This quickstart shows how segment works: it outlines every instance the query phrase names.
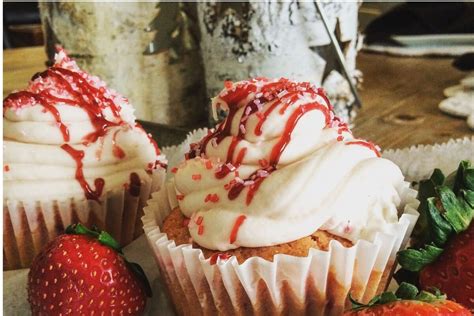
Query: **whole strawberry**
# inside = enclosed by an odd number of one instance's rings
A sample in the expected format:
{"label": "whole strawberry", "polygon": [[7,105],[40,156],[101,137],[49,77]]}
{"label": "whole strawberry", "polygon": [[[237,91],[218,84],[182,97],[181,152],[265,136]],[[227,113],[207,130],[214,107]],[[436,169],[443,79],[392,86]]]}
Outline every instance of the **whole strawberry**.
{"label": "whole strawberry", "polygon": [[351,310],[344,313],[344,316],[362,316],[366,315],[403,316],[415,315],[422,316],[468,316],[472,314],[461,305],[455,302],[447,300],[439,291],[430,292],[424,291],[419,292],[415,286],[407,283],[402,283],[396,293],[386,292],[374,298],[366,305],[361,304],[351,299],[353,306]]}
{"label": "whole strawberry", "polygon": [[420,219],[414,231],[414,247],[398,252],[398,259],[402,268],[395,276],[398,281],[409,281],[418,285],[423,289],[435,286],[445,293],[449,298],[474,310],[474,170],[467,161],[463,161],[455,174],[445,179],[441,171],[435,170],[431,178],[420,183],[419,192],[420,205],[419,209]]}
{"label": "whole strawberry", "polygon": [[423,288],[436,287],[445,292],[447,296],[456,300],[457,302],[474,309],[474,224],[471,223],[469,229],[457,235],[448,242],[443,252],[436,261],[426,266],[420,271],[419,278],[420,286]]}
{"label": "whole strawberry", "polygon": [[151,290],[142,269],[136,264],[127,262],[123,256],[119,245],[108,233],[90,230],[79,224],[68,227],[65,234],[58,237],[49,243],[33,262],[28,277],[28,299],[33,315],[142,315],[144,310],[147,294],[151,296]]}

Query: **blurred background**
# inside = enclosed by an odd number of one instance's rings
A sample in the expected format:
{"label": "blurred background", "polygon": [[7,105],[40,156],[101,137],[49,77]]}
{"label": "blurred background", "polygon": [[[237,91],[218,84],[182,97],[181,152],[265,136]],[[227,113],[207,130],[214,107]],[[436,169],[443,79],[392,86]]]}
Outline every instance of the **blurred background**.
{"label": "blurred background", "polygon": [[[25,86],[31,75],[52,64],[56,45],[62,45],[84,70],[101,77],[113,88],[129,98],[136,109],[136,114],[152,132],[163,135],[161,144],[176,143],[189,131],[200,126],[211,126],[216,123],[210,115],[209,101],[223,86],[224,80],[239,80],[256,76],[279,77],[283,76],[300,81],[309,81],[324,88],[338,116],[349,122],[356,131],[386,147],[438,142],[472,133],[470,128],[474,129],[474,2],[439,3],[395,2],[320,2],[294,1],[283,2],[155,2],[104,3],[97,1],[85,3],[63,1],[41,2],[3,2],[4,95]],[[386,136],[396,127],[402,136],[392,137]],[[430,131],[433,121],[439,127],[437,131]],[[419,127],[419,132],[413,133],[413,127]]]}

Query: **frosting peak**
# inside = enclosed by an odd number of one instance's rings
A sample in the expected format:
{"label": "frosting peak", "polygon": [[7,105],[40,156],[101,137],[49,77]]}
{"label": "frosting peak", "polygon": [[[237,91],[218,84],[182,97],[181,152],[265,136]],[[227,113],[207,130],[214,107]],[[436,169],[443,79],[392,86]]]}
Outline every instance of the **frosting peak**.
{"label": "frosting peak", "polygon": [[183,213],[191,219],[188,226],[194,241],[204,247],[223,251],[241,246],[248,247],[268,246],[292,241],[309,235],[318,229],[325,229],[349,239],[372,238],[375,230],[381,225],[397,221],[398,190],[403,184],[403,178],[399,168],[389,161],[381,158],[377,147],[369,142],[354,138],[347,125],[334,115],[330,104],[323,91],[308,83],[291,82],[287,79],[270,80],[263,77],[235,83],[225,82],[225,88],[213,101],[213,107],[228,110],[227,118],[198,143],[192,145],[186,161],[175,170],[175,186],[179,205]]}

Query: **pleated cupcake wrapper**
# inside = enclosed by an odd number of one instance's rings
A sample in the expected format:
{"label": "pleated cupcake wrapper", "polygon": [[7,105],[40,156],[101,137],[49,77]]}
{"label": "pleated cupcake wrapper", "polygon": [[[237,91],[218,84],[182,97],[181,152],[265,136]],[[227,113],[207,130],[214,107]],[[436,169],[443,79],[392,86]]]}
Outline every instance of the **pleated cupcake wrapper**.
{"label": "pleated cupcake wrapper", "polygon": [[141,217],[143,216],[143,209],[152,192],[158,191],[162,186],[165,176],[165,170],[160,168],[156,170],[147,178],[142,180],[138,194],[132,195],[126,187],[107,192],[101,199],[101,203],[85,199],[83,195],[78,197],[72,197],[59,200],[41,201],[18,201],[4,200],[3,215],[4,222],[3,227],[3,239],[4,269],[8,270],[29,267],[33,259],[45,245],[59,234],[70,224],[80,222],[90,227],[94,225],[112,234],[122,245],[126,245],[142,233]]}
{"label": "pleated cupcake wrapper", "polygon": [[402,149],[384,151],[382,156],[387,159],[391,160],[399,166],[405,176],[407,181],[417,181],[429,178],[435,168],[441,169],[446,176],[456,170],[461,160],[469,160],[474,163],[474,136],[457,139],[452,139],[445,143],[432,145],[420,145]]}
{"label": "pleated cupcake wrapper", "polygon": [[286,255],[275,255],[273,263],[258,257],[250,258],[240,265],[235,257],[225,260],[218,259],[216,264],[211,264],[209,259],[205,259],[201,250],[194,248],[189,244],[176,246],[175,242],[160,230],[163,220],[176,205],[172,181],[168,181],[162,190],[153,194],[142,219],[146,236],[178,313],[187,315],[240,314],[240,315],[282,313],[321,315],[341,315],[347,303],[347,296],[350,291],[353,297],[367,302],[371,298],[385,289],[391,276],[397,251],[405,246],[418,217],[417,208],[416,191],[412,190],[407,182],[401,194],[402,202],[399,209],[403,212],[398,223],[390,225],[382,232],[377,233],[373,242],[360,240],[352,247],[346,248],[336,241],[331,240],[328,251],[311,249],[307,257],[298,257]]}

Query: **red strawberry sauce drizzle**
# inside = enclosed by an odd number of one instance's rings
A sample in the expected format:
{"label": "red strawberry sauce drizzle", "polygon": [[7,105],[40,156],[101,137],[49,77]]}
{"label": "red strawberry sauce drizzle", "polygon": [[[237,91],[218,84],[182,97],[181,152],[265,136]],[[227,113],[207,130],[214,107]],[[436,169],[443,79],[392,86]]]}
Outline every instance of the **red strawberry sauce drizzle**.
{"label": "red strawberry sauce drizzle", "polygon": [[218,259],[223,260],[227,260],[232,257],[231,256],[231,255],[224,253],[214,253],[210,258],[209,264],[214,265],[216,264]]}
{"label": "red strawberry sauce drizzle", "polygon": [[130,181],[129,190],[129,194],[135,197],[137,197],[140,195],[141,185],[141,180],[138,174],[134,172],[130,174]]}
{"label": "red strawberry sauce drizzle", "polygon": [[351,141],[344,143],[347,145],[358,145],[369,148],[371,150],[375,153],[377,157],[381,157],[381,155],[379,151],[374,144],[366,141],[362,141],[362,140],[360,141]]}
{"label": "red strawberry sauce drizzle", "polygon": [[80,150],[76,150],[68,144],[64,144],[60,147],[64,150],[75,160],[76,164],[76,172],[75,176],[85,193],[86,198],[90,200],[94,200],[99,202],[99,198],[101,195],[104,187],[105,181],[101,178],[96,178],[94,181],[95,186],[95,190],[91,189],[91,188],[87,182],[84,177],[83,170],[83,164],[82,160],[84,156],[84,151]]}
{"label": "red strawberry sauce drizzle", "polygon": [[[32,91],[21,91],[10,94],[3,102],[4,109],[4,113],[7,107],[16,107],[20,108],[29,103],[33,99],[35,103],[44,107],[45,111],[50,112],[53,116],[63,137],[64,142],[70,142],[70,134],[67,125],[63,123],[59,112],[53,103],[62,103],[83,108],[87,113],[93,126],[95,131],[87,135],[83,139],[84,146],[94,142],[106,134],[109,127],[118,126],[125,124],[121,118],[120,113],[120,106],[115,103],[113,99],[105,95],[106,91],[106,87],[96,87],[90,83],[83,75],[83,73],[55,66],[54,66],[39,74],[33,75]],[[86,198],[98,201],[104,186],[104,180],[100,178],[95,179],[95,185],[96,189],[92,190],[84,178],[82,160],[84,156],[84,152],[80,150],[76,150],[66,143],[60,147],[67,152],[76,161],[76,179],[80,184],[84,191]],[[53,86],[67,92],[67,97],[63,96],[59,97],[52,94],[54,88],[49,88],[42,85],[34,87],[34,81],[39,78],[53,82],[47,86]],[[114,142],[118,131],[114,134],[113,141],[113,153],[117,158],[121,159],[125,157],[125,152]],[[110,110],[114,117],[114,121],[106,120],[105,113],[106,108]],[[158,156],[160,152],[155,141],[148,135],[150,141],[154,146]],[[130,175],[131,184],[130,188],[134,187],[133,183],[139,176],[135,174]],[[154,170],[159,164],[158,160],[149,168]]]}
{"label": "red strawberry sauce drizzle", "polygon": [[[299,119],[306,113],[313,110],[320,110],[325,116],[326,125],[330,125],[331,117],[331,107],[329,102],[321,89],[315,90],[310,83],[297,83],[291,82],[283,78],[276,82],[268,82],[261,87],[257,97],[249,102],[244,107],[243,114],[239,122],[238,134],[233,136],[226,155],[226,161],[215,174],[216,178],[221,179],[240,166],[245,156],[247,148],[241,148],[235,160],[233,160],[236,149],[240,141],[244,139],[248,117],[255,112],[260,113],[262,104],[274,101],[267,110],[258,116],[260,120],[255,127],[254,133],[258,136],[262,133],[262,127],[269,115],[283,102],[287,102],[285,109],[299,99],[304,93],[308,93],[313,97],[320,96],[327,100],[328,107],[316,102],[300,105],[292,114],[288,120],[281,138],[273,148],[267,165],[256,171],[243,181],[232,183],[227,197],[231,200],[237,198],[246,186],[245,182],[250,183],[246,199],[246,205],[250,204],[257,190],[265,178],[258,175],[260,170],[264,170],[270,173],[275,171],[281,155],[291,140],[291,135]],[[223,101],[227,103],[229,110],[227,118],[217,126],[215,131],[206,136],[199,145],[193,147],[187,155],[187,159],[193,158],[205,152],[208,144],[214,139],[218,145],[226,137],[231,136],[231,128],[233,119],[240,108],[240,103],[248,97],[249,93],[257,93],[257,87],[255,80],[248,83],[237,85],[219,96]],[[284,114],[285,110],[279,113]],[[225,85],[229,89],[230,85]]]}
{"label": "red strawberry sauce drizzle", "polygon": [[240,215],[236,220],[232,229],[231,232],[229,240],[232,245],[235,241],[236,241],[239,229],[240,229],[240,227],[246,219],[246,216],[244,215]]}
{"label": "red strawberry sauce drizzle", "polygon": [[116,132],[115,130],[112,140],[113,149],[112,149],[114,156],[115,156],[120,159],[126,158],[125,157],[125,153],[122,148],[118,145],[116,143],[116,138],[119,131],[120,133],[120,130],[117,130]]}
{"label": "red strawberry sauce drizzle", "polygon": [[20,91],[11,94],[5,98],[4,103],[4,112],[9,104],[14,104],[18,103],[20,104],[29,102],[30,99],[34,99],[36,103],[41,104],[45,109],[47,111],[51,113],[57,123],[64,140],[66,142],[70,141],[70,136],[68,128],[62,121],[60,115],[59,111],[51,104],[53,98],[47,98],[45,93],[41,93],[37,94],[27,91]]}

